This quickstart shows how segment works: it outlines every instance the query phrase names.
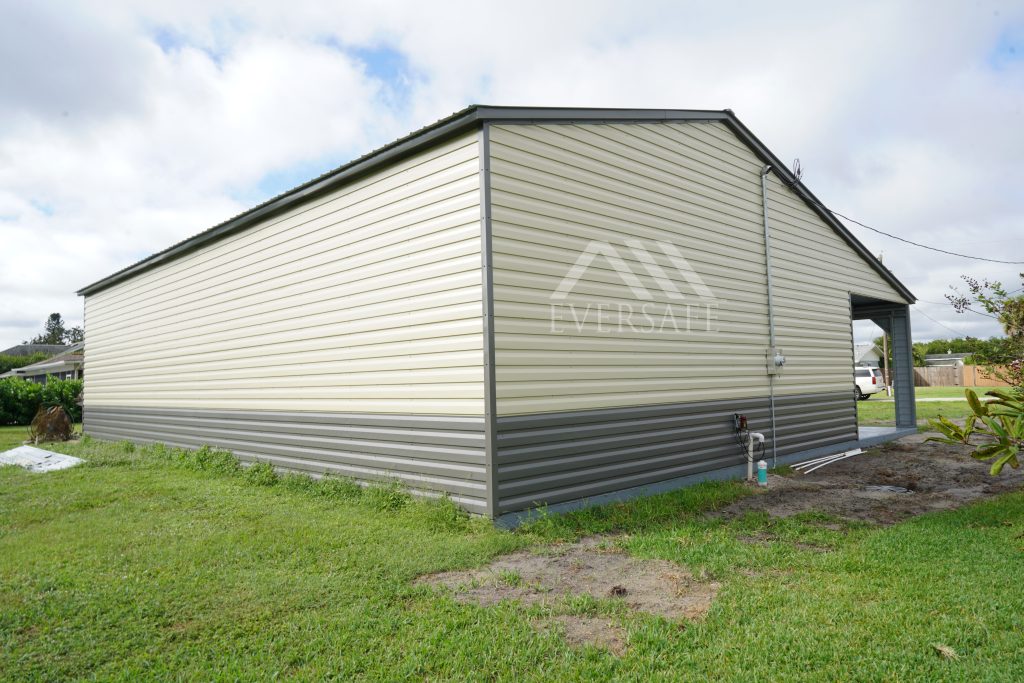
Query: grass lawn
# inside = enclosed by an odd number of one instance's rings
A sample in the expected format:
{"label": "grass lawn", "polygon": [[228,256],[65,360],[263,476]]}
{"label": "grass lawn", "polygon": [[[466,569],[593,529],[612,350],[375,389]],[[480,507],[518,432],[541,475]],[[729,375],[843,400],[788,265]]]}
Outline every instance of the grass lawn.
{"label": "grass lawn", "polygon": [[[963,418],[972,413],[966,401],[925,402],[916,401],[917,417],[919,422],[935,418],[941,415],[951,419]],[[895,422],[895,403],[891,401],[877,401],[873,399],[857,402],[858,423],[864,425],[875,425]]]}
{"label": "grass lawn", "polygon": [[[28,437],[29,428],[26,426],[0,426],[0,451],[4,451],[21,445]],[[74,426],[76,431],[81,432],[81,424],[77,422]]]}
{"label": "grass lawn", "polygon": [[22,426],[0,426],[0,451],[4,451],[21,445],[24,440],[28,438],[28,427]]}
{"label": "grass lawn", "polygon": [[[877,393],[867,400],[858,402],[858,423],[864,425],[876,425],[893,423],[895,419],[894,400]],[[946,401],[940,402],[916,401],[918,422],[934,419],[941,415],[951,419],[961,419],[971,414],[968,404],[964,401]],[[916,399],[929,398],[964,398],[965,387],[915,387],[915,395]],[[982,397],[990,387],[972,388]]]}
{"label": "grass lawn", "polygon": [[[895,419],[895,405],[893,399],[886,399],[883,394],[877,394],[865,401],[859,401],[857,405],[858,413],[858,423],[864,425],[876,425],[893,423]],[[951,419],[961,419],[970,415],[971,411],[966,401],[952,401],[932,402],[920,400],[916,402],[918,423],[933,419],[941,415]],[[915,395],[916,399],[929,398],[959,398],[964,396],[964,387],[915,387]],[[974,389],[981,396],[991,388],[979,387]]]}
{"label": "grass lawn", "polygon": [[[965,393],[965,389],[969,388],[974,390],[979,396],[983,396],[987,391],[998,388],[996,387],[915,387],[915,394],[916,398],[964,398]],[[873,400],[883,395],[879,395],[869,400]]]}
{"label": "grass lawn", "polygon": [[[813,514],[778,522],[756,513],[737,520],[705,519],[700,513],[748,494],[737,483],[711,483],[644,500],[541,521],[511,533],[460,515],[450,504],[413,502],[397,489],[362,489],[340,480],[317,483],[256,468],[241,473],[222,455],[90,442],[57,447],[89,460],[78,468],[41,475],[10,467],[0,468],[0,677],[9,680],[261,680],[275,678],[314,680],[796,680],[1024,680],[1024,591],[1015,588],[1023,567],[1024,494],[1015,493],[961,510],[924,516],[886,529],[847,524]],[[569,600],[559,609],[605,616],[628,629],[628,649],[622,658],[596,648],[569,648],[557,632],[539,633],[531,623],[547,608],[505,603],[490,608],[463,604],[432,588],[411,585],[423,573],[478,566],[505,551],[614,530],[627,533],[618,542],[635,555],[672,560],[723,584],[705,620],[681,625],[654,617],[624,614],[607,600]],[[934,645],[951,646],[959,658],[938,657]],[[743,540],[763,533],[773,540],[753,544]]]}

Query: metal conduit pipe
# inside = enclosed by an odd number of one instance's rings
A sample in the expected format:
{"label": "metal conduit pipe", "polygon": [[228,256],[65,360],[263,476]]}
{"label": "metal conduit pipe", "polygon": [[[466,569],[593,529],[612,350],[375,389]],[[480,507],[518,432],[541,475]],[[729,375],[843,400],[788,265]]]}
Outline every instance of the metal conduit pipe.
{"label": "metal conduit pipe", "polygon": [[773,281],[772,277],[767,176],[772,170],[772,165],[765,165],[760,174],[763,204],[763,218],[767,288],[767,296],[769,327],[769,348],[766,359],[768,371],[770,402],[770,413],[773,468],[777,466],[777,439],[774,384],[775,372],[771,365],[781,366],[780,360],[781,356],[776,349],[776,341],[773,304]]}

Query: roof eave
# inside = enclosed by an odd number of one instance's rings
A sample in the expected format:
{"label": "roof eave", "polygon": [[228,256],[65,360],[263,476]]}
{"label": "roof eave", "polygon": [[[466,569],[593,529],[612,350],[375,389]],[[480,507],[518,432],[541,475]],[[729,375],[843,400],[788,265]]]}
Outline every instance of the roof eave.
{"label": "roof eave", "polygon": [[771,165],[774,173],[789,187],[821,218],[831,227],[877,272],[910,304],[916,303],[916,296],[858,240],[790,170],[730,111],[726,124],[739,137],[767,163]]}
{"label": "roof eave", "polygon": [[322,193],[423,148],[487,122],[494,123],[537,123],[549,121],[614,122],[665,121],[722,121],[790,187],[910,304],[917,299],[785,166],[730,110],[618,109],[529,107],[509,107],[473,105],[418,131],[414,132],[335,170],[286,192],[250,210],[81,289],[76,293],[82,296],[94,293],[249,226],[260,220],[284,210],[300,201]]}
{"label": "roof eave", "polygon": [[476,107],[470,107],[438,122],[432,126],[408,135],[335,170],[286,192],[258,206],[100,280],[86,286],[75,292],[80,296],[92,294],[131,277],[138,273],[174,259],[286,209],[296,203],[335,188],[382,165],[396,160],[425,147],[479,125],[479,116]]}

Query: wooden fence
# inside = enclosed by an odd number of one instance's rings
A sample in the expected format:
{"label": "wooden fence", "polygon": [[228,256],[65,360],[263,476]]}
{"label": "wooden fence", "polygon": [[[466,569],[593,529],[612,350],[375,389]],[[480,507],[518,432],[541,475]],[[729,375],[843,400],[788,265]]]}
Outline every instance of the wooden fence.
{"label": "wooden fence", "polygon": [[959,367],[945,366],[914,367],[915,386],[952,386],[975,387],[987,387],[1008,386],[1005,382],[988,375],[983,366],[971,365],[966,365]]}

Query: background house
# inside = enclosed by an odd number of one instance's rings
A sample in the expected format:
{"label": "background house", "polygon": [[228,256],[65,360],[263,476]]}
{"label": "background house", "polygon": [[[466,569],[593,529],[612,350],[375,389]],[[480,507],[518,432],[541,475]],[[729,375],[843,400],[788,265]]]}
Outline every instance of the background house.
{"label": "background house", "polygon": [[856,365],[864,367],[870,367],[877,368],[881,367],[881,361],[883,357],[882,350],[873,343],[863,343],[861,344],[856,344],[854,348],[854,361]]}
{"label": "background house", "polygon": [[973,354],[969,353],[946,353],[944,354],[929,354],[925,355],[924,360],[925,366],[936,366],[963,367],[965,364],[965,360]]}
{"label": "background house", "polygon": [[[0,378],[9,377],[20,377],[33,382],[45,384],[48,378],[53,377],[60,379],[82,379],[84,372],[84,341],[67,346],[62,346],[65,350],[51,357],[39,362],[13,369],[0,375]],[[52,345],[26,345],[30,346],[54,346]]]}
{"label": "background house", "polygon": [[703,476],[725,476],[744,461],[732,415],[742,412],[767,439],[766,453],[782,462],[859,445],[853,389],[851,318],[872,320],[890,334],[894,351],[897,423],[911,430],[915,425],[908,307],[914,296],[854,238],[730,111],[508,108],[473,106],[81,290],[85,298],[89,371],[85,395],[85,431],[97,437],[227,447],[245,461],[267,461],[281,468],[375,480],[396,479],[423,495],[447,495],[468,509],[496,518],[540,505],[567,506],[672,488]]}
{"label": "background house", "polygon": [[21,344],[10,347],[6,350],[0,351],[0,355],[23,356],[29,356],[38,353],[45,353],[51,356],[62,352],[70,348],[66,345],[60,344]]}

